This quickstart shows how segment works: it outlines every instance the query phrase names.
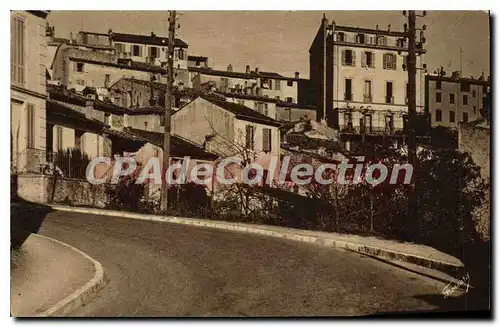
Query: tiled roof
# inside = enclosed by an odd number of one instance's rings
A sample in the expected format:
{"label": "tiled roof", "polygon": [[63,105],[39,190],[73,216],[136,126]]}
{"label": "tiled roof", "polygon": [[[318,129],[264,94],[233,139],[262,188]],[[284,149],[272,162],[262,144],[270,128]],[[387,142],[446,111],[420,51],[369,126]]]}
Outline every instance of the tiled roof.
{"label": "tiled roof", "polygon": [[251,121],[262,124],[274,126],[280,126],[281,124],[277,121],[256,111],[249,108],[243,105],[226,101],[212,96],[203,95],[201,98],[236,115],[236,118],[243,120]]}
{"label": "tiled roof", "polygon": [[453,78],[450,76],[448,76],[426,75],[425,78],[430,80],[434,80],[450,82],[457,83],[463,82],[467,82],[472,84],[483,85],[488,85],[491,83],[486,80],[481,80],[473,78],[461,77]]}
{"label": "tiled roof", "polygon": [[264,78],[270,78],[282,80],[293,80],[298,81],[298,79],[293,77],[286,77],[274,72],[259,72],[251,71],[250,73],[218,70],[215,70],[211,68],[199,67],[188,67],[188,71],[198,72],[202,74],[216,76],[221,76],[237,78],[248,79],[254,79],[263,77]]}
{"label": "tiled roof", "polygon": [[316,107],[311,105],[307,105],[303,104],[293,103],[282,101],[278,101],[276,105],[277,107],[294,108],[308,110],[316,110]]}
{"label": "tiled roof", "polygon": [[130,110],[126,108],[118,106],[108,102],[86,98],[85,96],[72,92],[67,91],[55,86],[51,85],[47,85],[47,91],[49,95],[51,100],[56,100],[61,101],[68,104],[73,104],[79,106],[85,106],[86,100],[92,100],[94,103],[94,108],[97,110],[120,115],[126,114],[130,112]]}
{"label": "tiled roof", "polygon": [[[112,40],[116,42],[135,43],[140,44],[144,44],[162,46],[168,46],[168,37],[162,37],[154,35],[155,36],[149,35],[143,35],[120,33],[116,33],[112,32]],[[182,48],[188,48],[188,44],[178,38],[174,38],[174,46]]]}
{"label": "tiled roof", "polygon": [[378,29],[362,28],[358,27],[346,26],[337,25],[336,24],[335,29],[339,31],[352,32],[363,33],[372,34],[385,35],[390,36],[405,37],[406,36],[404,32],[395,31],[391,31]]}
{"label": "tiled roof", "polygon": [[134,61],[130,61],[130,64],[124,64],[112,62],[95,60],[80,58],[74,57],[70,57],[69,59],[76,62],[88,63],[93,64],[105,66],[117,67],[117,68],[133,70],[164,74],[168,73],[166,69],[153,65],[147,63]]}
{"label": "tiled roof", "polygon": [[208,60],[208,57],[202,56],[188,55],[188,60],[197,61],[197,60],[201,61],[205,61]]}
{"label": "tiled roof", "polygon": [[[177,135],[171,135],[171,155],[176,156],[189,156],[194,158],[210,160],[214,160],[218,158],[217,155],[207,151],[202,147],[192,142]],[[165,134],[161,133],[130,128],[126,128],[125,131],[142,139],[146,140],[150,143],[163,148],[164,135]]]}

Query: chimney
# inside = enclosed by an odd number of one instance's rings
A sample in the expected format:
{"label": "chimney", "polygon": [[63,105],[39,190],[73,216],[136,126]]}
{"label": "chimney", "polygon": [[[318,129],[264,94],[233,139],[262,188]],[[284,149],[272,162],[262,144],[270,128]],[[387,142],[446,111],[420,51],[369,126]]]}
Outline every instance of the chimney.
{"label": "chimney", "polygon": [[379,29],[379,25],[377,23],[376,28],[377,31]]}
{"label": "chimney", "polygon": [[259,73],[259,69],[257,66],[255,69],[255,73]]}
{"label": "chimney", "polygon": [[91,99],[86,99],[85,104],[85,116],[88,118],[92,117],[93,112],[94,108],[94,101]]}
{"label": "chimney", "polygon": [[300,72],[299,74],[299,72],[295,72],[295,78],[298,79],[299,79]]}
{"label": "chimney", "polygon": [[227,67],[227,72],[233,72],[233,68],[231,64],[230,63]]}
{"label": "chimney", "polygon": [[70,44],[73,44],[74,43],[73,34],[74,33],[70,32],[69,35]]}
{"label": "chimney", "polygon": [[152,30],[151,35],[151,37],[156,37],[156,35]]}
{"label": "chimney", "polygon": [[391,30],[391,24],[389,24],[388,27],[388,32],[392,31]]}
{"label": "chimney", "polygon": [[246,74],[250,74],[250,66],[248,65],[246,65]]}

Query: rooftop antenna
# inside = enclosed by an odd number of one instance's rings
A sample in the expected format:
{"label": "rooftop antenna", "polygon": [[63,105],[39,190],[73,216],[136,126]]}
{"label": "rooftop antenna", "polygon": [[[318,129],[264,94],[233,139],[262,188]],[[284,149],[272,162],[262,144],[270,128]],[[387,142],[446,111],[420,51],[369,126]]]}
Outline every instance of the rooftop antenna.
{"label": "rooftop antenna", "polygon": [[80,13],[81,26],[80,30],[83,31],[83,12]]}

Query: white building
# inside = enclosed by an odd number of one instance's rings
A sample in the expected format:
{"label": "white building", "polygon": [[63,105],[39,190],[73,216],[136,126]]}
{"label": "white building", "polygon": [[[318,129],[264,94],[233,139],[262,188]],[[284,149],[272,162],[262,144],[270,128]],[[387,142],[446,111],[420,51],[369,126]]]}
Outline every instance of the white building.
{"label": "white building", "polygon": [[10,99],[11,109],[11,170],[15,172],[34,171],[40,171],[41,165],[45,162],[46,132],[46,111],[45,107],[46,97],[46,70],[45,66],[46,48],[45,30],[47,11],[23,11],[13,10],[10,15],[11,23],[11,95]]}
{"label": "white building", "polygon": [[225,156],[242,155],[243,153],[257,157],[260,153],[267,153],[273,155],[280,155],[280,135],[279,131],[280,123],[273,119],[243,105],[226,101],[214,96],[201,96],[175,112],[172,116],[172,134],[180,136],[196,144],[204,145],[208,151]]}
{"label": "white building", "polygon": [[[318,121],[324,120],[331,127],[354,134],[378,134],[391,135],[404,128],[408,110],[407,88],[408,82],[408,73],[406,69],[406,57],[408,53],[408,43],[405,32],[392,31],[390,25],[385,29],[372,29],[337,25],[334,21],[330,22],[324,17],[310,48],[310,75],[318,112],[317,117]],[[423,112],[423,69],[418,69],[417,74],[417,112]],[[417,45],[417,52],[422,55],[426,51]],[[420,57],[417,55],[417,68],[421,67]]]}

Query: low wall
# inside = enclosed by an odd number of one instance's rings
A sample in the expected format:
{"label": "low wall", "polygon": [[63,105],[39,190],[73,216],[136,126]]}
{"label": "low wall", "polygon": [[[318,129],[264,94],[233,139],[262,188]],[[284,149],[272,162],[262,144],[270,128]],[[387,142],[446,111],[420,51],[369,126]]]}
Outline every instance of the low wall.
{"label": "low wall", "polygon": [[[97,185],[93,185],[86,181],[64,178],[57,178],[56,181],[53,203],[63,203],[68,205],[83,206],[89,206],[99,208],[105,208],[107,199],[105,184]],[[51,199],[53,190],[53,177],[48,175],[28,174],[18,175],[18,196],[29,201],[41,203],[49,203]]]}

